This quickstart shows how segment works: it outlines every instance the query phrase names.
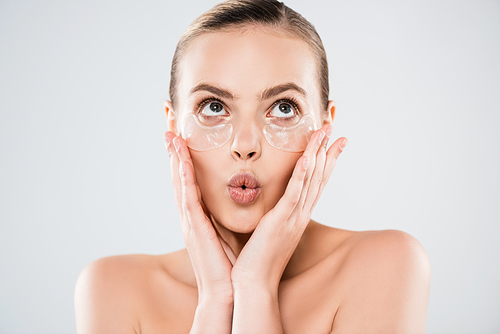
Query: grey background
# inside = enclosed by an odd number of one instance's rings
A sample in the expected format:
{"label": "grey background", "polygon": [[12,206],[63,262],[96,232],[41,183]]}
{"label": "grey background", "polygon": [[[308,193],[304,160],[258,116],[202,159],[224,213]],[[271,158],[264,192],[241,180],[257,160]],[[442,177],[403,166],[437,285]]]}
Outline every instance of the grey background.
{"label": "grey background", "polygon": [[[171,58],[178,38],[193,19],[218,1],[54,1],[0,0],[0,333],[74,333],[73,289],[77,277],[86,264],[99,257],[130,253],[160,254],[184,248],[170,184],[168,158],[164,146],[165,118],[162,105],[167,96]],[[321,34],[329,57],[331,76],[331,98],[338,102],[333,136],[346,136],[350,141],[312,218],[345,229],[399,229],[414,235],[427,250],[433,267],[427,333],[500,333],[500,226],[499,128],[500,64],[500,2],[483,0],[457,1],[352,1],[291,1],[285,2],[309,19]]]}

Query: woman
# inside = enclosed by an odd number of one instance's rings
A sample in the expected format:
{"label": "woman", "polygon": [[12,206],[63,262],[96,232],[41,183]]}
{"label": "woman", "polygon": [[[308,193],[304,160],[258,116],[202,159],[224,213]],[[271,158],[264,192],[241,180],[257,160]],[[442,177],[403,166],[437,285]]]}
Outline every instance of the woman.
{"label": "woman", "polygon": [[346,143],[347,138],[339,138],[327,149],[335,113],[335,104],[328,100],[328,72],[325,52],[319,37],[311,24],[291,9],[276,1],[231,0],[218,5],[198,18],[182,36],[173,59],[170,92],[171,102],[165,103],[170,132],[165,133],[166,145],[171,159],[172,181],[187,249],[161,256],[131,255],[106,258],[93,262],[82,273],[77,284],[75,298],[78,333],[421,333],[425,330],[430,278],[430,270],[427,255],[419,243],[409,235],[398,231],[377,231],[355,232],[331,228],[310,220],[311,213]]}

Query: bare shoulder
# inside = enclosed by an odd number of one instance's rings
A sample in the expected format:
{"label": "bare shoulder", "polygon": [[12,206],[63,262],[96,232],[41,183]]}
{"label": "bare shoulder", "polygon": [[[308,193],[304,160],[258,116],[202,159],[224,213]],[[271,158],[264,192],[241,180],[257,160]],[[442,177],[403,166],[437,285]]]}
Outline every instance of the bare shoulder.
{"label": "bare shoulder", "polygon": [[[175,275],[180,275],[179,268],[175,262],[179,256],[179,252],[159,256],[149,255],[126,255],[106,257],[94,261],[87,265],[78,278],[75,290],[75,309],[77,328],[77,333],[140,333],[144,331],[145,324],[168,322],[169,312],[169,302],[176,301],[168,298],[172,291],[177,291],[185,286],[186,292],[191,290],[186,284],[177,280]],[[165,311],[162,319],[153,319],[148,315],[151,310],[155,310],[157,315],[159,310]]]}
{"label": "bare shoulder", "polygon": [[341,282],[340,296],[341,300],[334,322],[334,332],[362,332],[366,333],[379,332],[424,333],[426,321],[430,284],[430,264],[427,254],[421,244],[413,237],[407,233],[395,230],[354,232],[345,240],[341,267],[336,278]]}
{"label": "bare shoulder", "polygon": [[427,254],[422,245],[412,236],[405,232],[397,230],[382,230],[380,231],[372,231],[354,232],[346,242],[349,251],[346,255],[347,264],[357,266],[363,263],[363,267],[367,269],[378,270],[385,265],[394,268],[396,267],[410,269],[418,269],[419,272],[430,270],[429,262]]}
{"label": "bare shoulder", "polygon": [[144,290],[155,268],[155,258],[147,255],[123,255],[102,258],[92,262],[84,268],[77,281],[75,291],[75,310],[78,333],[138,333],[140,325],[136,315],[143,301]]}

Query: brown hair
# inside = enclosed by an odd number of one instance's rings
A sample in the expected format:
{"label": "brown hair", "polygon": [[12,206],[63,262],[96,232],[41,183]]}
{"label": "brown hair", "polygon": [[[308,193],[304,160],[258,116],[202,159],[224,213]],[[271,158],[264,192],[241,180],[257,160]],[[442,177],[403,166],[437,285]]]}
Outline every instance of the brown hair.
{"label": "brown hair", "polygon": [[182,35],[177,45],[172,61],[170,85],[170,98],[175,110],[179,67],[179,63],[184,51],[191,40],[204,33],[214,32],[233,29],[245,25],[261,25],[278,28],[284,32],[303,40],[309,44],[316,58],[321,100],[323,111],[327,110],[329,92],[328,67],[325,51],[320,37],[312,24],[299,14],[282,3],[275,0],[227,0],[217,5],[197,18]]}

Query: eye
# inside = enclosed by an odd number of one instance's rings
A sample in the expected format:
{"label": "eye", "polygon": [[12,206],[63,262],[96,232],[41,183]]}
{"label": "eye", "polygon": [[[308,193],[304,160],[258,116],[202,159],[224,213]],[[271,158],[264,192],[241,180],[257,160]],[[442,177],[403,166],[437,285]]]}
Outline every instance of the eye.
{"label": "eye", "polygon": [[279,103],[275,105],[269,114],[273,117],[289,118],[297,115],[297,111],[296,109],[291,103],[287,102],[279,102]]}
{"label": "eye", "polygon": [[211,101],[213,102],[209,102],[202,108],[201,113],[205,115],[206,116],[223,116],[228,114],[226,110],[224,108],[223,104],[217,101]]}

